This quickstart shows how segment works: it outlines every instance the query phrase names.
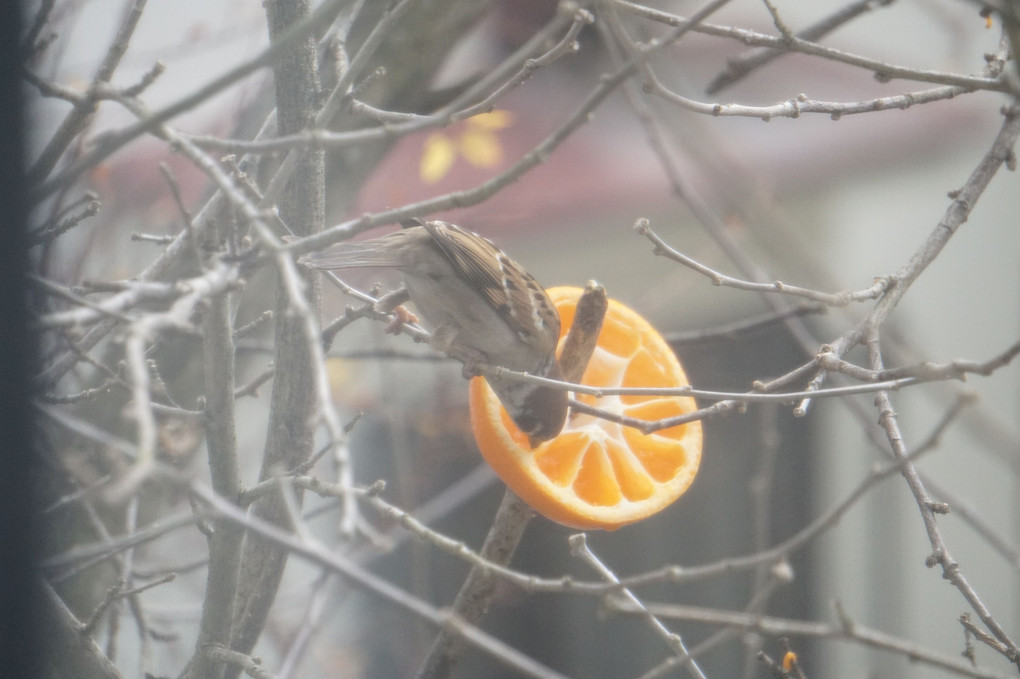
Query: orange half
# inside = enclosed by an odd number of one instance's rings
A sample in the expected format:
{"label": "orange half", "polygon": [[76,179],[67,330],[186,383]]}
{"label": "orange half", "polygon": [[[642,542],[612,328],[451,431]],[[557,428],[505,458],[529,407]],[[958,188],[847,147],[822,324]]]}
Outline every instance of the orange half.
{"label": "orange half", "polygon": [[[588,415],[571,412],[560,435],[531,449],[525,434],[516,427],[483,377],[476,377],[470,382],[470,408],[473,431],[481,453],[507,486],[538,512],[556,522],[575,528],[613,530],[657,513],[675,501],[691,485],[699,466],[703,442],[700,420],[645,435],[638,430]],[[580,383],[595,387],[681,387],[689,384],[681,365],[664,339],[644,318],[616,300],[610,300],[598,343]],[[693,398],[681,396],[577,396],[578,400],[604,410],[645,420],[654,420],[681,415],[697,409]],[[561,346],[573,321],[576,304],[583,291],[575,287],[560,287],[547,290],[561,317]]]}

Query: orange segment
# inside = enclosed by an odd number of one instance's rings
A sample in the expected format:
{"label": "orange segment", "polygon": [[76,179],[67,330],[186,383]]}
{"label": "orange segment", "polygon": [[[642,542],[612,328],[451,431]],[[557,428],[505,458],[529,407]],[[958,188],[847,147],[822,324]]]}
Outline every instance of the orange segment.
{"label": "orange segment", "polygon": [[583,456],[583,462],[576,479],[570,489],[581,501],[594,506],[612,506],[617,504],[624,498],[614,475],[607,448],[594,442],[590,442]]}
{"label": "orange segment", "polygon": [[[702,442],[701,422],[690,422],[649,434],[592,416],[571,413],[560,435],[531,450],[525,435],[517,429],[484,379],[476,376],[470,383],[471,421],[480,452],[506,484],[536,510],[554,521],[576,528],[613,530],[656,513],[674,502],[692,483],[700,462]],[[664,339],[646,320],[620,302],[610,300],[596,349],[582,379],[583,384],[596,387],[680,387],[689,384],[682,368]],[[617,414],[652,421],[684,414],[697,409],[693,398],[684,396],[609,396],[601,398],[579,395],[577,399]],[[547,290],[561,317],[561,344],[573,320],[581,288],[563,287]]]}
{"label": "orange segment", "polygon": [[588,446],[587,438],[579,432],[566,432],[538,450],[534,451],[534,458],[541,472],[555,484],[561,487],[565,487],[573,483],[576,479]]}
{"label": "orange segment", "polygon": [[618,444],[614,441],[608,441],[607,446],[611,451],[611,459],[613,463],[613,472],[623,494],[628,500],[633,501],[646,499],[654,493],[655,485],[641,462],[631,453],[629,448]]}

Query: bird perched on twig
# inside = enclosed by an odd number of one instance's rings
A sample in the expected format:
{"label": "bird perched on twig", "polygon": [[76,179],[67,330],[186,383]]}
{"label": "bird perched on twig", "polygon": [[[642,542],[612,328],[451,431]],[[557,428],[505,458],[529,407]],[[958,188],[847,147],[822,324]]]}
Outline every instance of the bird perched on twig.
{"label": "bird perched on twig", "polygon": [[[440,221],[416,222],[398,231],[367,241],[340,243],[300,258],[299,263],[314,269],[339,269],[357,267],[393,267],[402,273],[406,287],[383,296],[375,305],[380,311],[391,312],[409,298],[432,331],[434,346],[464,362],[467,376],[479,362],[554,379],[562,379],[555,353],[560,331],[560,317],[541,284],[487,239],[452,224]],[[558,435],[567,415],[567,392],[524,382],[489,378],[490,385],[518,427],[528,436],[532,446]]]}

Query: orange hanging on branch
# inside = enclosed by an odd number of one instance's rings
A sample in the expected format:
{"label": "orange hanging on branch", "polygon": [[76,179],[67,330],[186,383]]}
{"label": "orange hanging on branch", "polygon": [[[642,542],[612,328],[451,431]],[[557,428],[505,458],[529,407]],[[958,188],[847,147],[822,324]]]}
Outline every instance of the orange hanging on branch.
{"label": "orange hanging on branch", "polygon": [[[571,413],[560,435],[531,450],[526,436],[513,424],[484,378],[476,377],[470,383],[471,422],[481,454],[506,484],[533,508],[551,520],[576,528],[612,530],[650,516],[667,507],[686,491],[695,477],[701,458],[702,432],[699,420],[649,434],[586,414]],[[609,302],[598,343],[580,383],[595,387],[681,387],[689,384],[682,368],[666,341],[643,317],[614,299]],[[578,394],[578,400],[608,411],[648,421],[681,415],[697,409],[693,398],[684,396],[607,396],[600,398]],[[561,348],[582,292],[581,288],[561,287],[547,290],[561,317]]]}

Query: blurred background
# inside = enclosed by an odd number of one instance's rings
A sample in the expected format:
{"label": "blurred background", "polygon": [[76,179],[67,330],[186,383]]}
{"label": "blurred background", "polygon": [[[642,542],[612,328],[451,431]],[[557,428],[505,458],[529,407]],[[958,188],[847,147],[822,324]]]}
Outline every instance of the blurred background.
{"label": "blurred background", "polygon": [[[663,133],[651,136],[624,90],[618,89],[544,162],[476,206],[435,214],[493,239],[547,287],[597,281],[667,334],[697,389],[740,392],[802,364],[869,313],[873,301],[725,333],[726,328],[772,312],[764,296],[721,286],[660,256],[631,227],[641,217],[678,250],[726,274],[830,291],[859,290],[902,268],[940,222],[951,200],[992,144],[1009,96],[984,90],[910,108],[839,117],[807,113],[797,118],[711,117],[639,91],[634,91]],[[814,400],[804,417],[793,417],[791,405],[760,406],[706,421],[702,467],[692,488],[667,511],[618,532],[589,534],[591,548],[622,578],[674,564],[687,567],[748,555],[781,543],[844,501],[889,456],[872,395]],[[646,604],[679,604],[839,625],[836,602],[852,621],[960,661],[966,638],[957,619],[969,605],[925,560],[931,550],[914,500],[900,475],[889,474],[826,530],[788,556],[792,580],[762,567],[680,585],[661,583],[637,591]],[[473,445],[459,364],[431,359],[427,350],[364,320],[337,336],[328,365],[335,402],[345,420],[364,413],[348,440],[357,483],[386,480],[386,500],[420,514],[431,529],[478,548],[504,491]],[[925,441],[964,392],[977,396],[917,464],[933,496],[954,508],[938,525],[970,583],[1014,640],[1020,633],[1020,386],[1015,365],[965,382],[932,383],[892,394],[909,449]],[[557,61],[496,101],[497,114],[327,154],[327,225],[476,186],[504,171],[562,125],[615,66],[596,23],[580,33],[577,52]],[[989,359],[1015,343],[1020,330],[1020,198],[1014,173],[1001,172],[971,215],[883,326],[882,345],[888,365]],[[435,636],[436,628],[293,556],[256,653],[277,676],[391,677],[412,676]],[[37,223],[88,190],[103,204],[98,215],[32,253],[39,274],[66,286],[135,277],[158,255],[162,245],[130,239],[133,232],[172,236],[181,230],[180,214],[157,164],[168,164],[193,215],[212,191],[206,177],[160,140],[146,136],[89,171],[73,189],[36,205]],[[500,64],[555,16],[558,3],[547,0],[451,3],[421,1],[374,59],[388,73],[366,89],[365,100],[385,110],[427,113]],[[482,628],[558,672],[574,677],[643,677],[670,654],[641,618],[620,613],[596,596],[530,593],[504,583]],[[705,88],[748,47],[733,39],[693,33],[655,55],[654,72],[670,88],[697,101],[767,106],[795,98],[854,103],[937,87],[807,55],[785,55],[709,95]],[[143,94],[155,110],[259,52],[269,43],[259,2],[149,2],[113,83],[134,84],[160,59],[167,69]],[[979,74],[1000,46],[1002,21],[985,22],[972,2],[880,2],[821,41],[828,46],[890,64],[957,74]],[[105,626],[97,634],[101,646],[115,640],[123,676],[176,675],[192,653],[205,587],[206,538],[192,527],[135,549],[137,572],[175,570],[179,579],[142,594],[155,643],[141,644],[133,625]],[[740,630],[717,640],[718,625],[664,618],[692,647],[714,640],[697,658],[707,677],[769,676],[755,653],[783,657],[777,636],[789,636],[808,677],[959,676],[862,643]],[[470,566],[379,520],[385,546],[345,543],[337,534],[336,503],[308,494],[303,507],[314,534],[405,591],[440,608],[450,605]],[[123,0],[58,0],[48,22],[56,38],[29,68],[70,88],[86,88],[129,7]],[[158,487],[133,508],[70,504],[47,514],[50,556],[98,539],[97,522],[114,535],[189,508],[186,495]],[[272,106],[270,73],[262,70],[171,121],[182,132],[249,139]],[[40,484],[51,501],[115,469],[101,447],[44,418],[49,467]],[[597,579],[570,551],[566,539],[574,531],[540,518],[532,522],[510,566],[527,574]],[[201,390],[197,340],[177,336],[152,352],[167,389],[183,407],[196,408]],[[272,383],[237,404],[243,484],[256,482]],[[74,612],[86,617],[110,583],[111,571],[100,564],[56,584]],[[61,407],[105,430],[132,439],[124,394]],[[188,421],[165,424],[174,465],[207,476],[200,426]],[[30,163],[40,154],[68,111],[67,102],[35,95],[31,101]],[[711,24],[777,34],[765,3],[735,0],[710,17]],[[274,356],[270,326],[238,344],[238,382],[244,384],[265,369]],[[275,278],[259,270],[238,298],[237,327],[270,308]],[[794,32],[844,7],[845,2],[774,3]],[[669,28],[608,1],[591,7],[598,22],[611,3],[635,41],[662,37]],[[104,104],[82,138],[91,139],[134,120],[122,107]],[[515,676],[487,655],[473,650],[453,676]],[[448,168],[423,174],[423,159],[438,139],[457,149]],[[980,676],[1008,676],[1016,667],[979,644]],[[344,277],[360,289],[399,284],[391,272],[371,270]],[[323,283],[323,326],[354,301]],[[54,393],[93,387],[98,377],[86,366],[66,376]],[[378,9],[366,6],[352,30],[352,47],[374,26]],[[686,17],[698,4],[664,1],[644,4]],[[335,121],[337,131],[377,124],[346,112]],[[667,156],[691,201],[678,198],[661,159]],[[332,463],[324,458],[313,471],[329,478]],[[860,348],[846,358],[866,366]]]}

